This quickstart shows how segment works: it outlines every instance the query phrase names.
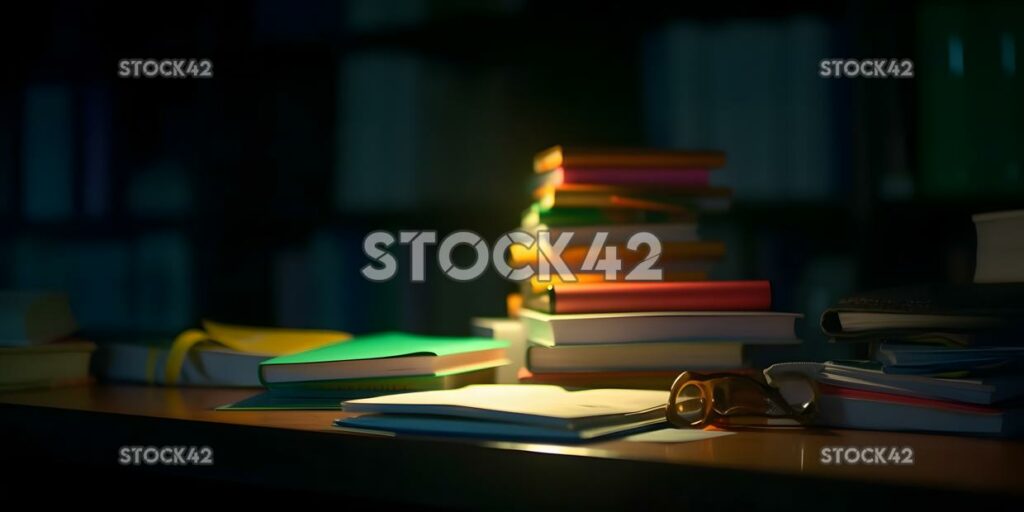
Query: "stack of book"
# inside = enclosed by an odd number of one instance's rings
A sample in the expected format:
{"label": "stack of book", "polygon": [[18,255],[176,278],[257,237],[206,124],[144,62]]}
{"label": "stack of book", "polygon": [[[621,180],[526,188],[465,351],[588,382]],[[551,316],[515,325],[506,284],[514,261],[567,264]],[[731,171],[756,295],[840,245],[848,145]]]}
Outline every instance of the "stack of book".
{"label": "stack of book", "polygon": [[979,237],[975,283],[915,286],[878,290],[845,298],[822,315],[822,330],[836,341],[860,342],[868,346],[869,361],[835,362],[819,365],[795,363],[777,365],[765,371],[769,379],[796,369],[813,377],[819,384],[821,423],[829,426],[870,429],[931,431],[999,435],[1010,435],[1024,431],[1024,411],[1018,401],[1024,394],[1024,257],[1024,212],[1005,212],[975,216]]}
{"label": "stack of book", "polygon": [[[726,255],[723,242],[701,240],[697,233],[698,213],[727,211],[731,203],[731,189],[710,185],[711,171],[725,164],[724,153],[712,151],[574,150],[556,146],[537,154],[534,163],[535,174],[531,184],[532,203],[522,216],[521,229],[536,236],[546,230],[554,243],[563,233],[572,232],[572,237],[560,256],[579,282],[597,282],[633,280],[690,281],[706,279],[713,263]],[[511,246],[512,266],[537,265],[539,261],[538,249],[548,251],[550,247],[538,244],[529,249],[516,245]],[[524,289],[524,300],[528,305],[552,283],[561,281],[557,275],[550,282],[535,276]],[[649,263],[660,270],[660,276],[654,278],[644,273]],[[622,266],[611,273],[606,271],[610,260],[619,260]],[[657,239],[657,247],[638,233],[648,233]],[[604,238],[595,240],[599,233],[605,233]]]}
{"label": "stack of book", "polygon": [[[793,314],[771,312],[771,291],[768,281],[706,281],[712,265],[726,253],[724,243],[699,239],[697,222],[699,213],[729,209],[731,190],[710,185],[711,170],[724,165],[724,154],[715,151],[577,150],[557,146],[539,153],[534,160],[533,203],[523,215],[521,228],[539,239],[533,247],[511,246],[510,257],[512,267],[532,266],[539,272],[547,256],[556,246],[571,275],[535,276],[521,285],[524,308],[520,313],[524,334],[529,343],[518,381],[580,387],[613,387],[666,389],[681,371],[735,370],[744,368],[744,345],[796,343]],[[558,246],[558,236],[571,233],[568,243]],[[538,235],[546,231],[550,235],[547,244]]]}
{"label": "stack of book", "polygon": [[78,329],[76,321],[72,313],[67,295],[61,293],[18,291],[0,291],[0,391],[66,386],[91,383],[89,369],[91,356],[96,347],[93,343],[76,339],[72,337]]}
{"label": "stack of book", "polygon": [[520,316],[528,343],[525,368],[520,374],[520,382],[556,384],[573,387],[610,387],[666,389],[681,371],[732,371],[745,369],[744,346],[799,343],[794,334],[794,321],[799,315],[770,311],[770,287],[768,281],[710,281],[700,282],[561,284],[551,286],[547,292],[552,306],[546,311],[523,309]]}

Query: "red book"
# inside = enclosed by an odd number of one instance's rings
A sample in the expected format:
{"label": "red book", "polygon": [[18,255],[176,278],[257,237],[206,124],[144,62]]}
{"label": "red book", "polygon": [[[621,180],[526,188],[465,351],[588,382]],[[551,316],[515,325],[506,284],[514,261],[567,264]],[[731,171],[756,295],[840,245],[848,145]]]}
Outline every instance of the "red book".
{"label": "red book", "polygon": [[605,185],[634,187],[701,188],[710,186],[710,171],[705,169],[644,168],[634,169],[612,168],[559,168],[539,176],[534,188],[543,187],[556,187],[568,184],[582,184]]}
{"label": "red book", "polygon": [[641,282],[568,283],[549,286],[547,293],[547,313],[556,314],[659,311],[768,311],[771,306],[771,293],[770,282],[765,280],[750,281]]}
{"label": "red book", "polygon": [[840,387],[822,383],[818,383],[819,393],[850,399],[871,401],[947,410],[975,414],[997,414],[1003,411],[995,407],[983,405],[919,397]]}

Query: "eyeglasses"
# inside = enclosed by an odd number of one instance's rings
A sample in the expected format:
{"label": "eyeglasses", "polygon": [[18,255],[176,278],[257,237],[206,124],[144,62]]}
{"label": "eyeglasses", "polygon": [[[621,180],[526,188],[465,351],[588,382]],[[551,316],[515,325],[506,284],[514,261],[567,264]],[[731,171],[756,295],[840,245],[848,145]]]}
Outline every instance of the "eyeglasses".
{"label": "eyeglasses", "polygon": [[702,374],[687,371],[678,376],[671,387],[667,411],[667,420],[678,428],[699,428],[713,424],[723,425],[764,426],[801,425],[810,422],[814,414],[817,391],[813,381],[796,375],[796,382],[804,386],[804,393],[788,393],[790,400],[785,399],[779,389],[745,375],[724,373]]}

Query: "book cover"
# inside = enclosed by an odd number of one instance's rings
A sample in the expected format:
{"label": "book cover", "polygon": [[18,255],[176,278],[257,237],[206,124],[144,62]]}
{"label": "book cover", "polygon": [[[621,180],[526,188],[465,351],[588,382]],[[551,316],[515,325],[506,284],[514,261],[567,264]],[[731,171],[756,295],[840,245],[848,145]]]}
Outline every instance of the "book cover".
{"label": "book cover", "polygon": [[701,371],[716,371],[744,366],[742,351],[744,344],[731,340],[715,340],[711,339],[674,342],[588,344],[547,346],[535,345],[529,347],[526,360],[528,370],[536,372],[619,372],[653,370],[682,372],[686,370]]}
{"label": "book cover", "polygon": [[[284,382],[306,382],[389,376],[432,375],[439,376],[494,367],[507,363],[505,351],[509,342],[484,338],[424,336],[398,332],[389,332],[364,336],[303,352],[278,357],[262,362],[259,369],[260,381],[269,388]],[[431,363],[442,358],[453,363],[442,368]]]}
{"label": "book cover", "polygon": [[725,165],[725,154],[720,151],[707,151],[703,150],[685,151],[621,148],[567,148],[557,145],[540,152],[534,157],[534,168],[536,172],[543,172],[563,167],[616,167],[633,168],[637,167],[688,168],[719,168]]}
{"label": "book cover", "polygon": [[758,311],[771,309],[771,287],[769,281],[700,281],[694,282],[632,282],[610,283],[570,283],[550,286],[547,290],[547,312],[552,314],[657,311]]}
{"label": "book cover", "polygon": [[[675,242],[663,243],[658,261],[654,268],[661,268],[665,263],[678,261],[697,260],[716,260],[725,256],[726,248],[724,243],[715,241],[695,241],[693,242]],[[649,248],[641,246],[639,251],[628,250],[625,244],[610,244],[605,247],[615,247],[617,256],[622,263],[623,272],[628,272],[640,262],[650,258]],[[511,256],[510,264],[515,267],[526,265],[536,266],[538,262],[538,244],[534,244],[531,248],[520,245],[512,245],[509,251]],[[560,254],[560,258],[574,271],[580,271],[588,253],[591,248],[586,245],[567,246]],[[706,269],[673,269],[682,271],[689,270],[696,270],[700,271]]]}
{"label": "book cover", "polygon": [[680,188],[684,190],[708,188],[710,184],[710,170],[704,169],[645,168],[639,169],[610,168],[559,168],[534,176],[531,188],[558,187],[565,185],[583,184],[646,188],[659,187]]}
{"label": "book cover", "polygon": [[[823,333],[838,339],[869,339],[881,336],[901,336],[917,334],[928,331],[954,332],[959,331],[976,331],[981,328],[990,329],[1010,326],[1024,314],[1024,283],[975,283],[971,284],[935,284],[890,288],[865,292],[840,299],[837,305],[824,311],[820,320]],[[849,313],[861,314],[854,318],[872,321],[852,328],[848,320],[844,326],[843,315]]]}
{"label": "book cover", "polygon": [[786,344],[800,343],[795,337],[794,322],[803,315],[792,313],[740,311],[663,311],[553,315],[527,309],[523,309],[520,313],[528,339],[533,343],[550,346],[562,344],[578,345],[616,343],[670,342],[689,340],[731,340],[745,343]]}

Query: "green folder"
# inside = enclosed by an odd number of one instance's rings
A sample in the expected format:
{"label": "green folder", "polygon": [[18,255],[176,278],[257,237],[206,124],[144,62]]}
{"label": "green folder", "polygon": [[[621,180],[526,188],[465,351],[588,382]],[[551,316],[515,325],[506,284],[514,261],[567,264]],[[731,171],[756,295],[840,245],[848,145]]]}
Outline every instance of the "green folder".
{"label": "green folder", "polygon": [[[286,365],[305,365],[325,363],[368,361],[419,356],[447,356],[507,348],[508,342],[485,338],[424,336],[398,332],[389,332],[359,337],[305,352],[277,357],[260,363],[260,380],[268,389],[280,384],[270,383],[264,378],[266,369],[273,366]],[[424,375],[441,376],[478,370],[496,366],[492,360],[475,366],[463,366],[454,370],[424,373]],[[309,382],[324,382],[323,378],[310,378]],[[330,380],[346,380],[344,377]]]}
{"label": "green folder", "polygon": [[[391,374],[346,378],[343,371],[332,377],[333,372],[312,371],[309,379],[283,382],[267,382],[264,371],[272,366],[293,365],[317,365],[344,362],[354,363],[347,368],[358,368],[359,362],[364,361],[369,365],[378,365],[383,361],[410,357],[453,356],[508,348],[508,342],[486,338],[424,336],[398,332],[386,333],[363,336],[304,352],[269,359],[260,364],[259,378],[268,391],[220,408],[226,410],[244,410],[323,409],[338,410],[341,400],[406,392],[457,388],[471,384],[493,383],[495,379],[495,367],[508,363],[501,352],[498,358],[491,357],[445,369],[415,375]],[[403,361],[395,361],[398,366],[404,365]]]}

